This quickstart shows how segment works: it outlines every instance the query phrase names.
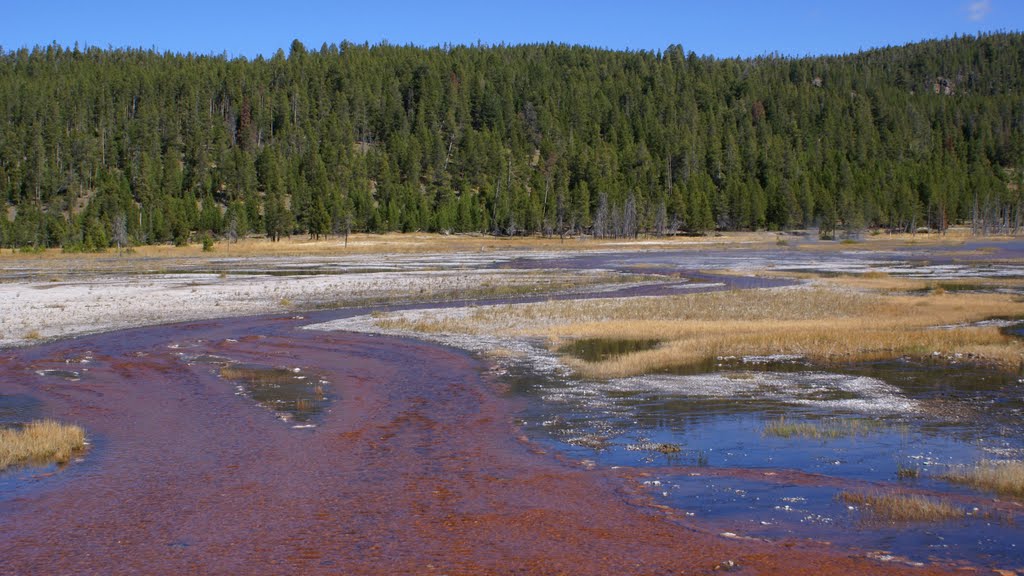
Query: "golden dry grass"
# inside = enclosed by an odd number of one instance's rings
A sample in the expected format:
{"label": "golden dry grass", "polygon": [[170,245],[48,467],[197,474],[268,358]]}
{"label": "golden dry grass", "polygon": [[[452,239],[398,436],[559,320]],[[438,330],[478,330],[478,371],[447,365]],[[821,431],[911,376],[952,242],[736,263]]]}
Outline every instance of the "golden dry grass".
{"label": "golden dry grass", "polygon": [[955,483],[967,485],[977,489],[993,492],[1001,495],[1024,498],[1024,462],[1018,461],[997,461],[985,460],[970,466],[962,466],[956,467],[940,477]]}
{"label": "golden dry grass", "polygon": [[220,376],[226,380],[239,381],[261,385],[271,385],[283,383],[289,383],[295,381],[296,374],[289,370],[281,368],[265,368],[234,366],[225,366],[220,369]]}
{"label": "golden dry grass", "polygon": [[73,453],[85,447],[85,435],[83,429],[74,425],[62,424],[51,420],[33,421],[20,429],[0,429],[0,470],[13,466],[28,464],[41,464],[53,462],[62,463],[69,461]]}
{"label": "golden dry grass", "polygon": [[911,292],[933,292],[940,293],[948,291],[992,290],[999,288],[1019,288],[1024,286],[1024,279],[980,278],[951,279],[938,281],[892,276],[885,273],[875,272],[869,272],[861,275],[843,275],[820,279],[819,283],[829,285],[886,293]]}
{"label": "golden dry grass", "polygon": [[[386,234],[355,233],[349,236],[347,246],[343,237],[330,237],[314,241],[303,235],[287,237],[275,242],[262,238],[246,238],[234,243],[223,241],[216,243],[216,256],[202,251],[202,243],[198,241],[186,246],[150,245],[134,247],[124,258],[144,257],[193,258],[221,258],[225,256],[267,256],[396,253],[455,252],[501,250],[583,250],[634,249],[639,246],[649,249],[698,249],[712,245],[720,247],[749,247],[758,245],[773,246],[781,239],[787,242],[792,238],[769,232],[727,232],[695,237],[656,237],[633,239],[567,238],[534,236],[498,237],[481,234],[392,233]],[[887,234],[865,235],[863,240],[853,244],[838,242],[813,242],[800,244],[799,249],[821,251],[861,249],[865,250],[888,249],[907,246],[958,246],[971,238],[969,229],[952,229],[946,234]],[[67,259],[84,260],[109,258],[116,250],[93,254],[87,253],[67,254],[58,249],[49,249],[28,254],[13,250],[0,251],[0,259]],[[1003,237],[987,237],[997,240]]]}
{"label": "golden dry grass", "polygon": [[965,517],[965,510],[944,500],[937,500],[914,494],[890,493],[861,493],[844,491],[837,495],[838,500],[847,504],[860,507],[871,519],[884,522],[934,522],[957,519]]}
{"label": "golden dry grass", "polygon": [[780,289],[721,292],[662,297],[568,301],[476,308],[463,315],[442,314],[412,318],[393,317],[377,320],[387,327],[417,331],[548,338],[552,349],[558,349],[566,339],[603,338],[629,340],[659,339],[665,342],[657,348],[619,356],[595,363],[567,357],[565,362],[583,376],[601,378],[629,376],[678,367],[698,365],[723,356],[797,355],[824,364],[906,357],[941,360],[967,358],[1009,369],[1018,369],[1024,360],[1024,347],[1019,340],[1002,333],[997,327],[951,326],[1004,316],[1024,316],[1024,304],[1004,294],[954,293],[912,295],[877,295],[825,287],[813,289]]}
{"label": "golden dry grass", "polygon": [[[1011,289],[1024,287],[1024,279],[1016,278],[955,278],[939,280],[932,280],[894,275],[877,271],[869,271],[862,274],[823,274],[812,272],[779,271],[771,270],[759,270],[753,275],[759,277],[813,280],[815,285],[845,288],[872,293],[888,294],[957,291],[991,291],[1002,288]],[[735,276],[750,276],[750,271],[726,270],[713,270],[715,274]]]}
{"label": "golden dry grass", "polygon": [[[735,246],[772,245],[776,240],[776,234],[765,232],[731,232],[726,234],[694,237],[665,237],[632,239],[568,238],[533,236],[499,237],[481,234],[454,234],[448,235],[428,233],[351,234],[346,245],[344,238],[335,236],[314,241],[303,235],[288,237],[275,242],[262,238],[246,238],[235,243],[219,242],[216,246],[216,254],[204,253],[199,242],[187,246],[149,245],[136,247],[123,258],[216,258],[242,256],[339,255],[349,254],[481,252],[505,250],[539,250],[562,251],[633,249],[640,247],[647,249],[698,249],[712,245],[723,247]],[[49,249],[31,254],[8,250],[0,252],[0,259],[69,259],[84,260],[109,258],[115,251],[93,254],[67,254],[58,249]]]}

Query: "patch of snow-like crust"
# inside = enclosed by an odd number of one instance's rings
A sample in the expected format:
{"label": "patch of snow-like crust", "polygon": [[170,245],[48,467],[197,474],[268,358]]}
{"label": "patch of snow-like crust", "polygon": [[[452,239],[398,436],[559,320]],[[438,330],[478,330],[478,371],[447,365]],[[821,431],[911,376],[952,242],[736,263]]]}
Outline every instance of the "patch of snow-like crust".
{"label": "patch of snow-like crust", "polygon": [[[318,258],[278,258],[218,259],[207,265],[225,267],[225,272],[191,271],[180,273],[149,273],[144,270],[81,273],[71,270],[44,273],[39,269],[5,269],[0,287],[0,347],[16,346],[46,339],[172,322],[277,312],[287,308],[313,306],[350,306],[379,302],[383,297],[391,300],[453,298],[461,291],[474,290],[484,286],[522,286],[541,284],[547,278],[573,278],[598,272],[547,270],[534,276],[520,270],[483,268],[521,256],[512,254],[448,254],[365,258],[351,258],[343,262]],[[543,259],[554,255],[531,253],[530,258]],[[293,273],[310,275],[273,275]]]}
{"label": "patch of snow-like crust", "polygon": [[874,414],[897,414],[917,411],[916,403],[904,396],[898,388],[874,378],[817,371],[801,372],[771,372],[746,371],[738,373],[720,372],[695,375],[651,375],[617,379],[592,385],[605,392],[657,392],[665,395],[756,402],[770,401],[785,404],[819,407],[839,411]]}

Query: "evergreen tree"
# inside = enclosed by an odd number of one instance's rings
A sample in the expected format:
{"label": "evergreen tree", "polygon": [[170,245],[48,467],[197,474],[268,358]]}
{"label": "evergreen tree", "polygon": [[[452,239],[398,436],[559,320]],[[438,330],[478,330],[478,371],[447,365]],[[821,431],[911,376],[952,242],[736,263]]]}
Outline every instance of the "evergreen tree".
{"label": "evergreen tree", "polygon": [[264,232],[274,240],[284,235],[427,230],[461,232],[627,235],[670,232],[819,226],[823,235],[856,234],[868,226],[939,229],[969,221],[977,232],[1017,232],[1024,221],[1024,130],[1024,34],[1001,33],[957,37],[838,56],[794,58],[773,55],[744,60],[700,57],[672,45],[663,52],[606,50],[564,45],[417,47],[344,44],[311,49],[296,41],[267,60],[174,54],[132,49],[64,50],[50,46],[0,53],[0,245],[101,250],[118,237],[120,217],[132,242],[185,242],[205,234]]}

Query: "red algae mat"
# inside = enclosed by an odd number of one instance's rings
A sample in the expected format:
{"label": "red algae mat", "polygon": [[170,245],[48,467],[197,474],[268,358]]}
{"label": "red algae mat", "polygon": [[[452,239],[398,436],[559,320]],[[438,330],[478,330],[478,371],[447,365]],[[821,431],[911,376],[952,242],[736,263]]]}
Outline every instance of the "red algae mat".
{"label": "red algae mat", "polygon": [[[588,470],[526,443],[512,425],[518,404],[501,394],[501,382],[485,377],[487,366],[464,353],[421,342],[376,336],[297,330],[302,319],[250,318],[137,329],[0,352],[0,395],[26,394],[40,399],[45,416],[84,425],[93,444],[82,460],[55,474],[30,476],[0,491],[0,574],[700,574],[726,570],[744,574],[930,574],[942,570],[879,562],[837,546],[724,538],[648,501],[642,489],[612,471]],[[335,401],[311,429],[296,429],[239,393],[209,365],[182,359],[201,354],[302,370],[328,380]],[[56,378],[43,371],[70,367],[82,374],[79,380]]]}

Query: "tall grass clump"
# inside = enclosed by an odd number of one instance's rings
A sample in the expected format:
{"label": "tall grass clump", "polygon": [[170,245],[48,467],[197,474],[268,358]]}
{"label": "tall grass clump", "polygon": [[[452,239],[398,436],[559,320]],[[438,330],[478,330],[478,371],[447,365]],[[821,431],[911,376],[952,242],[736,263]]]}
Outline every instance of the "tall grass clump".
{"label": "tall grass clump", "polygon": [[1024,461],[1000,461],[984,460],[972,465],[955,467],[940,477],[951,482],[969,486],[976,489],[993,492],[1001,495],[1024,498]]}
{"label": "tall grass clump", "polygon": [[85,445],[85,432],[80,426],[59,423],[51,420],[32,421],[21,428],[0,429],[0,470],[14,466],[28,464],[63,463],[69,461],[74,452],[82,450]]}
{"label": "tall grass clump", "polygon": [[900,480],[913,480],[919,478],[921,475],[920,467],[906,460],[901,460],[897,462],[897,468],[896,477]]}
{"label": "tall grass clump", "polygon": [[784,438],[798,437],[822,440],[861,436],[866,436],[878,429],[879,425],[876,421],[861,419],[832,419],[820,422],[796,422],[788,421],[784,416],[779,419],[767,422],[763,430],[763,435]]}
{"label": "tall grass clump", "polygon": [[838,500],[850,505],[857,506],[872,519],[885,522],[936,522],[961,518],[965,516],[965,510],[946,501],[933,499],[914,494],[888,493],[890,494],[849,492],[843,491],[836,496]]}

